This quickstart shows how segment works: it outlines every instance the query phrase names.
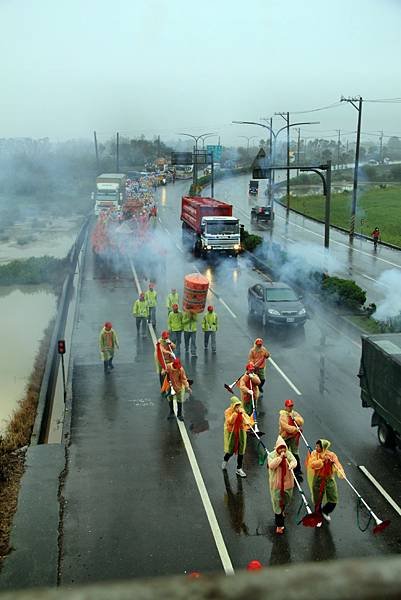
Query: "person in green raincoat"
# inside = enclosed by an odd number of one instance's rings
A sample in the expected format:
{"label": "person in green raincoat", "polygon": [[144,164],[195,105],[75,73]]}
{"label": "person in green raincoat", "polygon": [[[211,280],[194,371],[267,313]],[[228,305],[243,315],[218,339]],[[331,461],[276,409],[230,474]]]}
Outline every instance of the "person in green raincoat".
{"label": "person in green raincoat", "polygon": [[232,396],[230,405],[225,411],[224,436],[224,456],[222,466],[224,472],[227,468],[228,462],[233,454],[238,454],[236,474],[241,477],[246,477],[246,473],[242,469],[243,462],[247,441],[247,430],[250,420],[242,407],[242,403],[236,396]]}
{"label": "person in green raincoat", "polygon": [[116,333],[112,327],[112,323],[106,321],[99,335],[99,347],[101,355],[101,358],[104,364],[104,373],[108,374],[114,367],[112,363],[114,356],[115,349],[119,349],[118,339]]}
{"label": "person in green raincoat", "polygon": [[267,459],[269,475],[269,484],[272,504],[275,515],[276,534],[284,534],[284,512],[286,507],[290,502],[293,494],[294,480],[292,470],[297,466],[297,462],[294,456],[287,447],[286,443],[282,437],[278,435],[274,451],[270,452]]}
{"label": "person in green raincoat", "polygon": [[[308,482],[311,490],[312,497],[315,507],[315,511],[321,514],[327,522],[331,521],[330,513],[332,513],[338,502],[338,493],[335,475],[341,478],[345,478],[345,472],[336,454],[329,450],[331,442],[325,439],[317,440],[315,448],[308,458],[307,463]],[[316,526],[321,527],[321,522]]]}

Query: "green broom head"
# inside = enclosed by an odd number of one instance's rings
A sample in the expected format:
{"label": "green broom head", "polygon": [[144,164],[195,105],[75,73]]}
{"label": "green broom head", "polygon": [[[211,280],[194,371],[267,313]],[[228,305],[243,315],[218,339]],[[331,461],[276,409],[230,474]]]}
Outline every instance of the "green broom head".
{"label": "green broom head", "polygon": [[258,463],[261,467],[262,466],[266,463],[267,455],[266,449],[263,446],[259,441],[257,448],[258,454]]}

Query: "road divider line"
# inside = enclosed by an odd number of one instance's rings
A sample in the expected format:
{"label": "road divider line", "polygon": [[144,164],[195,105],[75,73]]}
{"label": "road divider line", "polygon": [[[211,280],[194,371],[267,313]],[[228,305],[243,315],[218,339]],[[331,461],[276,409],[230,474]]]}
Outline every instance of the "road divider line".
{"label": "road divider line", "polygon": [[270,357],[268,360],[282,377],[290,386],[295,392],[295,393],[301,397],[302,393],[282,370],[272,358]]}
{"label": "road divider line", "polygon": [[177,243],[175,243],[176,248],[182,253],[184,252],[183,248]]}
{"label": "road divider line", "polygon": [[236,314],[235,314],[221,297],[219,297],[219,300],[220,302],[227,310],[232,316],[233,318],[237,319],[237,318]]}
{"label": "road divider line", "polygon": [[358,467],[378,490],[392,507],[401,517],[401,508],[374,477],[362,464]]}
{"label": "road divider line", "polygon": [[[194,477],[209,524],[216,546],[222,565],[226,575],[234,575],[234,569],[214,510],[198,464],[184,422],[176,420],[184,445]],[[130,257],[130,264],[138,292],[141,293],[142,291],[135,267]],[[157,338],[152,324],[148,323],[148,326],[152,341],[156,346]],[[174,402],[175,411],[177,414],[177,404],[175,399]]]}

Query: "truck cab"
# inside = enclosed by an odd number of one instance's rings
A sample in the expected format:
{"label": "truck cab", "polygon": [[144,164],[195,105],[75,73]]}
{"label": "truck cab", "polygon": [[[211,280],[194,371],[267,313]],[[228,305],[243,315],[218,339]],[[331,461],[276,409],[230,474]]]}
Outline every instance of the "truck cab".
{"label": "truck cab", "polygon": [[202,255],[207,256],[211,251],[237,255],[240,251],[240,240],[239,219],[235,217],[217,216],[210,216],[208,217],[203,217],[201,221],[201,233],[198,242],[198,247]]}

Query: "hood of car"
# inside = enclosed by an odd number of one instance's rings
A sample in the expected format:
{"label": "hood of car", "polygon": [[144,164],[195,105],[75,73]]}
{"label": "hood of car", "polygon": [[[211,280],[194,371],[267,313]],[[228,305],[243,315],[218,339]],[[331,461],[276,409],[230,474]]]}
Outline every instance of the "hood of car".
{"label": "hood of car", "polygon": [[274,309],[278,311],[282,314],[291,313],[296,314],[304,307],[302,303],[298,301],[267,301],[266,304],[267,309]]}

